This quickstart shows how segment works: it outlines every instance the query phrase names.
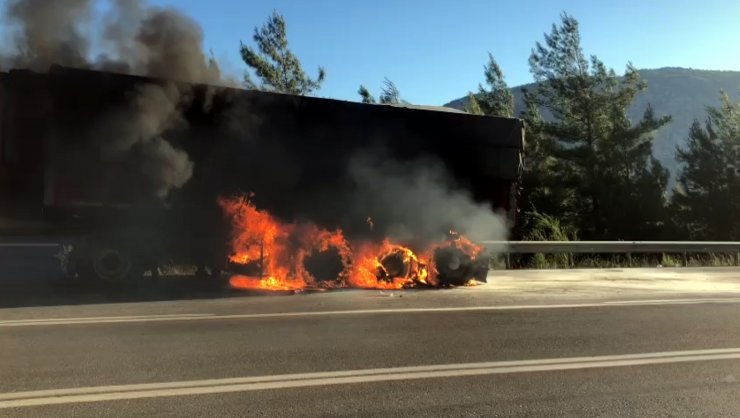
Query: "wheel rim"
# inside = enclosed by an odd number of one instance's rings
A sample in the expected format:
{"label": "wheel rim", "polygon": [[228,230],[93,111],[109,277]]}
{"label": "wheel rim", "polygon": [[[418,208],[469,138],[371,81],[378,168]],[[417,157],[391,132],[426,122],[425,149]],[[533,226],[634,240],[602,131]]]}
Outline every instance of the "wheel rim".
{"label": "wheel rim", "polygon": [[459,257],[455,255],[452,255],[449,259],[447,263],[447,266],[449,270],[454,271],[458,270],[460,267],[462,263]]}
{"label": "wheel rim", "polygon": [[132,268],[132,263],[131,258],[124,253],[116,249],[110,248],[106,248],[96,251],[93,260],[93,269],[98,277],[106,281],[115,282],[125,280],[128,276]]}

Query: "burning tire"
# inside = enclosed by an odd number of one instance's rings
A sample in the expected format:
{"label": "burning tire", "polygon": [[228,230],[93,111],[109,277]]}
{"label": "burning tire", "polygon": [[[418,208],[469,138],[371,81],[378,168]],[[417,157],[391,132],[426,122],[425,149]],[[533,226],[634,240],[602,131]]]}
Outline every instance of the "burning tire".
{"label": "burning tire", "polygon": [[471,257],[455,247],[438,248],[434,254],[434,261],[437,273],[437,280],[440,285],[451,285],[456,286],[466,284],[472,277],[472,269],[473,261]]}
{"label": "burning tire", "polygon": [[395,250],[382,257],[379,261],[382,267],[379,273],[379,279],[389,281],[391,281],[395,278],[408,278],[411,268],[411,262],[406,257],[402,250]]}
{"label": "burning tire", "polygon": [[325,251],[314,252],[306,256],[304,263],[305,268],[318,283],[327,283],[339,281],[345,269],[344,261],[338,249],[331,247]]}
{"label": "burning tire", "polygon": [[486,282],[489,266],[489,257],[481,256],[474,258],[464,252],[458,248],[452,247],[444,247],[436,250],[434,254],[434,261],[437,273],[437,279],[440,285],[446,285],[459,286],[467,284],[471,280],[475,280],[481,282]]}
{"label": "burning tire", "polygon": [[432,255],[436,274],[436,284],[443,286],[459,286],[467,284],[473,281],[482,282],[486,282],[489,268],[489,257],[483,253],[481,248],[455,231],[451,230],[446,244],[435,249]]}
{"label": "burning tire", "polygon": [[410,249],[400,246],[398,246],[378,257],[376,277],[379,282],[399,284],[404,288],[408,288],[427,285],[428,270],[426,264],[419,261],[416,255]]}

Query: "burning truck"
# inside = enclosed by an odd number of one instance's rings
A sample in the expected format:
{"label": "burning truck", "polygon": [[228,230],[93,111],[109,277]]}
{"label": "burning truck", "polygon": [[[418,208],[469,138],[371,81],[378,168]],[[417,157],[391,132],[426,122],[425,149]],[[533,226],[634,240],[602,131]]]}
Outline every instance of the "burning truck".
{"label": "burning truck", "polygon": [[453,109],[367,104],[206,85],[54,65],[47,73],[16,69],[0,74],[0,225],[6,233],[55,234],[73,243],[67,270],[71,276],[117,284],[134,282],[163,263],[194,264],[204,276],[230,272],[230,283],[235,288],[292,289],[314,286],[327,287],[397,288],[456,285],[485,280],[488,269],[488,254],[474,242],[481,239],[503,239],[515,219],[524,135],[521,120],[470,115]]}

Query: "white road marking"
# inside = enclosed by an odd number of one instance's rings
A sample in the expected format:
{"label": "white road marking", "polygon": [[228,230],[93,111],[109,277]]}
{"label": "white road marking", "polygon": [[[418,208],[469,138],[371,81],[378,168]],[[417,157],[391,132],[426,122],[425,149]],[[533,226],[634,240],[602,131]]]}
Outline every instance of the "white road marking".
{"label": "white road marking", "polygon": [[[645,305],[652,304],[683,304],[706,303],[729,303],[740,302],[740,298],[696,298],[692,299],[663,299],[643,300],[639,300],[640,303]],[[637,301],[606,301],[605,304],[616,305],[632,304]]]}
{"label": "white road marking", "polygon": [[326,316],[357,315],[428,313],[451,312],[478,312],[524,310],[561,309],[638,306],[673,305],[712,304],[723,304],[740,303],[740,298],[703,298],[695,299],[614,301],[574,304],[547,304],[450,307],[414,308],[344,310],[258,313],[236,314],[223,314],[219,315],[210,313],[196,314],[149,315],[135,316],[88,317],[66,318],[22,319],[0,321],[0,328],[7,327],[15,327],[98,324],[179,321],[227,320],[246,319],[287,318]]}
{"label": "white road marking", "polygon": [[191,395],[197,395],[317,386],[453,377],[552,371],[649,365],[704,361],[740,359],[740,348],[712,349],[582,357],[451,364],[369,369],[231,378],[153,383],[57,389],[4,393],[0,395],[0,409],[62,404]]}
{"label": "white road marking", "polygon": [[0,243],[0,247],[57,247],[61,245],[57,243]]}
{"label": "white road marking", "polygon": [[12,320],[0,321],[0,326],[22,326],[45,325],[74,324],[103,323],[128,322],[136,322],[152,320],[169,320],[188,319],[209,316],[214,314],[161,314],[159,315],[116,316],[87,317],[69,318],[49,318]]}

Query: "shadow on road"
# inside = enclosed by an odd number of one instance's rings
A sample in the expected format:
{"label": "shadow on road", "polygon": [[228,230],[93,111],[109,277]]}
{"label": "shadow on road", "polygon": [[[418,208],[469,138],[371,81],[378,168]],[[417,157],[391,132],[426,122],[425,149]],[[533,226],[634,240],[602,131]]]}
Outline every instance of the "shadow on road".
{"label": "shadow on road", "polygon": [[207,299],[253,295],[258,293],[237,292],[228,288],[224,281],[199,279],[192,276],[170,276],[154,280],[145,280],[135,286],[129,286],[116,288],[89,284],[76,283],[68,280],[56,279],[49,281],[41,281],[37,280],[20,283],[16,281],[9,283],[0,283],[0,308],[42,306],[119,303],[153,301]]}
{"label": "shadow on road", "polygon": [[86,284],[65,278],[58,260],[53,256],[59,249],[53,248],[5,247],[0,249],[0,308],[92,304],[204,299],[281,294],[277,293],[235,291],[229,288],[226,278],[201,278],[190,275],[186,276],[164,276],[154,279],[148,277],[133,286],[104,287],[100,285]]}
{"label": "shadow on road", "polygon": [[[56,248],[0,247],[0,308],[118,303],[207,299],[253,296],[289,296],[298,293],[312,293],[326,291],[321,289],[308,289],[301,291],[280,291],[234,290],[228,286],[228,276],[205,278],[188,275],[169,275],[156,278],[146,277],[140,282],[132,285],[106,286],[99,284],[83,282],[66,278],[59,262],[54,255],[59,249]],[[350,289],[330,289],[334,292]]]}

